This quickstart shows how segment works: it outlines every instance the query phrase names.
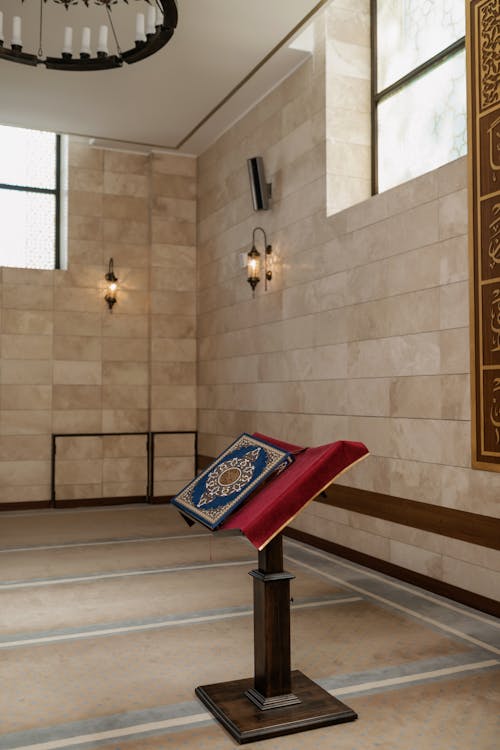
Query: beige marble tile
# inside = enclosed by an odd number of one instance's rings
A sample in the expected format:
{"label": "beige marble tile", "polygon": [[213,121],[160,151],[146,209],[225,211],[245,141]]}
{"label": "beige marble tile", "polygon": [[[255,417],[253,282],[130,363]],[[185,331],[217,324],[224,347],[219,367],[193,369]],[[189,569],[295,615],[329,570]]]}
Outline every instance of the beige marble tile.
{"label": "beige marble tile", "polygon": [[54,359],[63,360],[73,360],[100,361],[102,353],[102,343],[100,338],[89,336],[63,336],[55,335],[53,341],[53,355]]}
{"label": "beige marble tile", "polygon": [[2,332],[10,334],[26,334],[31,335],[35,334],[48,335],[52,334],[53,330],[53,315],[52,311],[9,310],[5,308],[2,312],[1,319]]}
{"label": "beige marble tile", "polygon": [[196,406],[196,387],[193,385],[153,385],[151,388],[151,397],[154,408],[159,410],[171,408],[183,409],[186,408],[192,408]]}
{"label": "beige marble tile", "polygon": [[97,191],[90,192],[73,189],[68,194],[68,212],[71,217],[75,216],[84,217],[101,217],[103,214],[103,205],[102,194]]}
{"label": "beige marble tile", "polygon": [[54,334],[64,336],[73,336],[77,330],[79,337],[88,336],[100,336],[101,330],[101,314],[98,312],[84,312],[56,311],[54,314]]}
{"label": "beige marble tile", "polygon": [[102,169],[96,169],[73,166],[70,166],[68,176],[68,185],[70,194],[74,191],[80,191],[90,193],[98,193],[102,192],[104,179],[104,174]]}
{"label": "beige marble tile", "polygon": [[102,381],[103,385],[107,385],[144,386],[148,384],[148,367],[147,363],[137,362],[102,362]]}
{"label": "beige marble tile", "polygon": [[0,363],[0,383],[5,384],[13,384],[42,385],[51,384],[52,380],[52,362],[48,360],[44,361],[36,360],[31,360],[28,368],[26,365],[26,360],[2,360]]}
{"label": "beige marble tile", "polygon": [[139,174],[123,174],[106,171],[104,174],[104,179],[103,190],[105,194],[125,196],[130,196],[142,198],[148,198],[150,191],[148,176]]}
{"label": "beige marble tile", "polygon": [[51,451],[50,440],[48,436],[20,436],[10,435],[7,437],[0,437],[0,461],[11,461],[15,462],[28,460],[33,461],[50,459]]}
{"label": "beige marble tile", "polygon": [[17,461],[0,461],[0,484],[5,486],[28,485],[40,485],[48,482],[50,478],[50,461],[32,461],[21,460]]}
{"label": "beige marble tile", "polygon": [[68,485],[77,484],[81,485],[92,484],[99,484],[102,480],[103,469],[102,468],[102,461],[95,458],[88,460],[83,459],[75,460],[61,459],[60,457],[56,464],[56,485]]}
{"label": "beige marble tile", "polygon": [[164,153],[152,153],[152,169],[154,173],[161,173],[169,175],[177,175],[195,178],[197,171],[197,159],[183,156]]}
{"label": "beige marble tile", "polygon": [[151,383],[154,385],[196,385],[196,364],[194,361],[190,362],[179,362],[176,361],[172,362],[153,363],[151,373]]}
{"label": "beige marble tile", "polygon": [[83,409],[74,409],[52,410],[52,431],[55,433],[98,433],[102,431],[102,415],[101,410]]}
{"label": "beige marble tile", "polygon": [[107,458],[128,458],[132,457],[141,458],[145,458],[147,451],[147,443],[145,435],[111,435],[102,437],[103,455]]}
{"label": "beige marble tile", "polygon": [[500,597],[500,577],[497,572],[490,569],[457,560],[443,555],[443,580],[448,583],[493,599],[498,601]]}
{"label": "beige marble tile", "polygon": [[148,411],[145,409],[103,409],[102,414],[102,420],[99,430],[106,432],[145,432],[148,428]]}
{"label": "beige marble tile", "polygon": [[148,389],[146,385],[120,385],[114,384],[112,385],[103,385],[102,390],[102,407],[106,409],[148,409]]}
{"label": "beige marble tile", "polygon": [[102,392],[100,386],[74,385],[54,385],[52,392],[52,405],[55,410],[74,409],[100,409],[102,401]]}
{"label": "beige marble tile", "polygon": [[174,457],[187,456],[192,458],[194,451],[194,435],[162,435],[160,434],[155,436],[155,456],[159,457]]}
{"label": "beige marble tile", "polygon": [[195,408],[179,409],[170,408],[165,410],[161,409],[152,408],[151,415],[151,430],[164,430],[168,431],[183,430],[192,430],[196,429],[197,421],[197,414]]}
{"label": "beige marble tile", "polygon": [[52,310],[53,304],[53,291],[52,287],[43,287],[31,285],[8,285],[4,284],[2,288],[2,306],[4,309],[38,311],[48,311]]}
{"label": "beige marble tile", "polygon": [[12,385],[2,384],[0,391],[0,408],[2,411],[7,409],[16,410],[43,410],[51,408],[52,396],[52,388],[48,385]]}
{"label": "beige marble tile", "polygon": [[13,334],[3,334],[0,338],[1,352],[2,358],[6,360],[10,359],[17,360],[47,360],[51,358],[52,340],[52,336],[21,335]]}
{"label": "beige marble tile", "polygon": [[97,362],[55,360],[53,364],[53,380],[54,384],[69,385],[85,385],[90,386],[101,385],[101,364],[98,360]]}
{"label": "beige marble tile", "polygon": [[169,340],[174,339],[194,339],[196,331],[196,320],[194,316],[190,315],[160,315],[154,314],[152,317],[152,331],[153,339],[152,344],[153,352],[167,345]]}
{"label": "beige marble tile", "polygon": [[75,139],[71,138],[69,143],[68,154],[68,162],[71,167],[87,168],[99,170],[103,168],[104,160],[104,151],[100,149],[91,148],[86,144],[75,141]]}
{"label": "beige marble tile", "polygon": [[48,410],[28,410],[23,410],[19,411],[11,410],[3,410],[0,425],[0,435],[32,435],[49,434],[51,431],[51,412]]}
{"label": "beige marble tile", "polygon": [[124,242],[131,244],[144,244],[149,242],[149,224],[143,222],[131,220],[104,218],[102,221],[102,236],[105,242],[119,243]]}
{"label": "beige marble tile", "polygon": [[102,458],[103,452],[103,438],[95,436],[91,437],[86,436],[70,437],[60,436],[57,440],[57,452],[58,460],[70,462],[71,461],[82,461],[86,459],[98,459]]}
{"label": "beige marble tile", "polygon": [[129,314],[123,315],[116,315],[103,312],[99,322],[102,322],[102,335],[104,339],[103,346],[106,347],[106,338],[113,337],[124,339],[131,337],[148,339],[148,317],[145,315],[133,315]]}
{"label": "beige marble tile", "polygon": [[157,172],[153,173],[151,182],[153,195],[175,198],[191,200],[196,197],[196,183],[193,177],[189,176],[162,174]]}
{"label": "beige marble tile", "polygon": [[118,337],[116,338],[106,337],[102,343],[102,361],[127,361],[144,362],[148,361],[149,355],[149,343],[147,339],[139,338]]}
{"label": "beige marble tile", "polygon": [[102,201],[102,213],[106,218],[122,220],[132,220],[136,222],[149,223],[149,203],[146,198],[129,196],[117,196],[110,194],[104,194]]}
{"label": "beige marble tile", "polygon": [[132,482],[146,479],[147,475],[147,462],[145,457],[139,458],[127,458],[105,458],[103,462],[103,482]]}
{"label": "beige marble tile", "polygon": [[116,150],[106,149],[103,151],[104,159],[104,171],[109,172],[132,174],[145,174],[149,171],[150,158],[148,155],[128,153]]}
{"label": "beige marble tile", "polygon": [[100,217],[90,216],[79,216],[74,214],[69,217],[68,224],[68,236],[69,240],[82,240],[99,241],[102,237],[102,220]]}
{"label": "beige marble tile", "polygon": [[466,234],[468,225],[467,219],[468,215],[467,190],[463,189],[456,192],[448,194],[440,199],[439,204],[439,239],[445,239]]}
{"label": "beige marble tile", "polygon": [[104,497],[140,497],[145,498],[147,489],[145,481],[141,480],[142,481],[131,482],[111,482],[103,483],[102,491]]}
{"label": "beige marble tile", "polygon": [[96,284],[91,288],[69,287],[56,287],[54,291],[54,307],[55,311],[79,312],[96,312],[105,307],[103,290],[98,288],[99,283],[96,278]]}
{"label": "beige marble tile", "polygon": [[443,562],[442,555],[427,551],[418,547],[392,540],[390,542],[390,562],[401,567],[408,568],[416,572],[433,578],[441,581],[443,577]]}

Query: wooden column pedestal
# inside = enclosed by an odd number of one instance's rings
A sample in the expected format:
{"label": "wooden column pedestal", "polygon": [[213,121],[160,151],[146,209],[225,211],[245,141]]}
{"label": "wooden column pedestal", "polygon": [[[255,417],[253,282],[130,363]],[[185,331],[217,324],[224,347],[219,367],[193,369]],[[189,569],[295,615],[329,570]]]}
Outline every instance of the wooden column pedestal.
{"label": "wooden column pedestal", "polygon": [[297,670],[291,671],[290,646],[290,580],[295,577],[283,570],[282,538],[281,533],[259,553],[258,568],[250,573],[254,580],[254,653],[255,673],[253,678],[196,687],[196,694],[218,720],[240,744],[246,743],[357,719],[357,714],[351,709]]}

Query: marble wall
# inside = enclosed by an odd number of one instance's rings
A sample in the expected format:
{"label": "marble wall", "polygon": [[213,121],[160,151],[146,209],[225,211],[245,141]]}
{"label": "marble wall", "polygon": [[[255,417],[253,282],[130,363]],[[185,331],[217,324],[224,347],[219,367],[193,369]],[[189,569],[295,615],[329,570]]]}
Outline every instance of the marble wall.
{"label": "marble wall", "polygon": [[[500,475],[471,470],[466,162],[465,158],[327,217],[326,183],[331,183],[327,157],[333,135],[326,121],[326,89],[332,97],[332,58],[325,57],[325,17],[316,23],[316,52],[305,64],[231,128],[199,158],[198,273],[198,378],[200,453],[215,456],[241,431],[258,431],[301,444],[320,444],[342,438],[365,441],[372,455],[341,479],[345,485],[494,517],[500,516]],[[499,552],[324,505],[314,503],[293,523],[297,528],[489,597],[498,597]],[[253,298],[238,256],[251,248],[252,228],[262,224],[274,249],[273,279],[266,293],[261,282]],[[273,210],[256,214],[252,209],[245,161],[254,155],[263,155],[268,179],[273,183]],[[344,129],[356,107],[359,77],[351,82],[345,67],[337,104],[337,121],[344,106]]]}
{"label": "marble wall", "polygon": [[[167,154],[142,155],[92,148],[74,138],[69,145],[68,270],[42,271],[8,268],[1,269],[0,411],[0,503],[49,500],[51,433],[144,432],[150,430],[192,430],[196,428],[195,262],[196,220],[196,160]],[[63,438],[57,441],[57,499],[72,499],[144,495],[146,475],[146,440],[144,436]],[[171,494],[192,475],[193,438],[158,438],[155,492]],[[111,256],[119,282],[118,301],[110,314],[104,300],[106,270]]]}

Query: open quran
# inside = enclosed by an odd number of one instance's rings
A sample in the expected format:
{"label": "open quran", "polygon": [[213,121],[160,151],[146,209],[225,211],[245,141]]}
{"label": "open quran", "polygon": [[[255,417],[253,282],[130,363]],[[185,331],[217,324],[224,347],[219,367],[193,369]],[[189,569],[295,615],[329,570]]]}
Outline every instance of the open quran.
{"label": "open quran", "polygon": [[180,492],[171,502],[185,515],[211,529],[216,528],[259,487],[269,479],[284,470],[293,460],[292,453],[256,437],[244,433],[231,445],[206,469]]}

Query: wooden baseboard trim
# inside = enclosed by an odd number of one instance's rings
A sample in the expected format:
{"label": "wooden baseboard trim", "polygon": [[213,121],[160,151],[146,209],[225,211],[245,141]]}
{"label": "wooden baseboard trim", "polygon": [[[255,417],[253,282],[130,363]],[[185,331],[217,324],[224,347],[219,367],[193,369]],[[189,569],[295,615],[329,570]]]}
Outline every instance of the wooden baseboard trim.
{"label": "wooden baseboard trim", "polygon": [[470,543],[498,550],[500,549],[500,518],[496,518],[426,503],[336,484],[332,484],[323,496],[317,497],[317,502],[389,521],[425,531],[442,535]]}
{"label": "wooden baseboard trim", "polygon": [[500,602],[460,588],[369,555],[357,551],[305,532],[291,528],[284,529],[284,535],[322,550],[347,559],[364,566],[432,592],[439,595],[494,616],[500,617]]}
{"label": "wooden baseboard trim", "polygon": [[91,507],[108,506],[143,503],[147,502],[146,496],[120,496],[122,497],[100,498],[88,498],[60,500],[56,500],[55,504],[55,508]]}
{"label": "wooden baseboard trim", "polygon": [[[103,498],[84,498],[76,499],[56,500],[55,506],[52,506],[51,502],[47,500],[41,501],[35,501],[0,503],[0,511],[27,510],[45,509],[53,507],[57,509],[79,507],[100,507],[133,504],[143,504],[148,502],[146,496],[121,496],[123,497]],[[173,495],[167,496],[157,496],[150,499],[150,504],[169,504]]]}
{"label": "wooden baseboard trim", "polygon": [[51,507],[51,504],[49,500],[44,500],[42,501],[33,501],[11,502],[4,502],[0,503],[0,512],[8,511],[25,510],[31,510],[46,509]]}

